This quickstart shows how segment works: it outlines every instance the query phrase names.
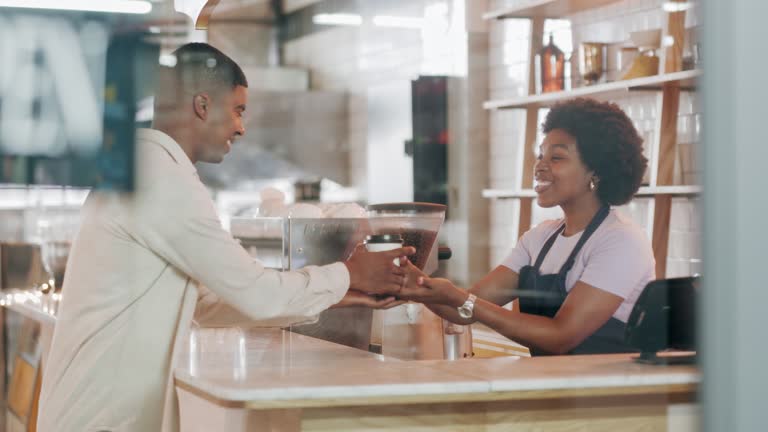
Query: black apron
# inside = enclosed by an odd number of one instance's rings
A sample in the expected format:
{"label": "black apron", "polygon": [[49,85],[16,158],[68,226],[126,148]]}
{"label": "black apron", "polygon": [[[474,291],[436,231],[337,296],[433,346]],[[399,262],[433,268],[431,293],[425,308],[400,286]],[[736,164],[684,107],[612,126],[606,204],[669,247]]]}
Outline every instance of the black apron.
{"label": "black apron", "polygon": [[[544,245],[537,258],[534,266],[524,266],[519,273],[519,285],[521,293],[518,300],[521,312],[553,318],[562,305],[567,295],[566,286],[566,277],[568,272],[574,264],[576,257],[585,243],[605,219],[611,210],[608,206],[603,206],[589,223],[570,255],[557,274],[540,275],[540,268],[547,254],[558,237],[565,228],[565,223],[553,233]],[[605,324],[568,354],[594,354],[631,352],[636,351],[624,343],[625,324],[612,316]],[[548,353],[532,348],[531,355],[548,355]]]}

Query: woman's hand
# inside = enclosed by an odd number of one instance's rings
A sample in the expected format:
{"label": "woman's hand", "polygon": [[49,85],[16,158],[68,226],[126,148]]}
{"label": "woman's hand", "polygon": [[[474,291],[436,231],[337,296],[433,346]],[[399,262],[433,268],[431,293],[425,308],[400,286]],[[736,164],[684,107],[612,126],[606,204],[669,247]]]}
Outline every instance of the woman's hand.
{"label": "woman's hand", "polygon": [[388,296],[384,297],[366,294],[355,290],[350,289],[340,302],[330,307],[332,308],[353,307],[357,306],[368,307],[374,309],[388,309],[406,303],[406,301],[400,300],[393,296]]}
{"label": "woman's hand", "polygon": [[406,283],[398,294],[398,298],[411,301],[434,304],[442,304],[456,307],[461,306],[466,300],[467,296],[467,292],[455,286],[450,280],[441,278],[429,278],[422,272],[412,264],[409,261],[404,267],[406,271]]}

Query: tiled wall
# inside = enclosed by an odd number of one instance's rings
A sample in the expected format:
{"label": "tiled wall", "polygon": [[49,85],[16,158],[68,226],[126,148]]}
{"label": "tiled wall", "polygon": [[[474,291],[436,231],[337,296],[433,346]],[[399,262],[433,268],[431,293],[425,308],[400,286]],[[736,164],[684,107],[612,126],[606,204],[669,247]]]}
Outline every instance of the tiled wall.
{"label": "tiled wall", "polygon": [[[528,64],[531,26],[527,19],[494,20],[489,27],[490,47],[490,95],[493,100],[527,95],[528,91]],[[623,0],[607,6],[579,13],[570,17],[570,29],[573,33],[573,47],[578,46],[579,41],[620,42],[626,40],[629,32],[661,28],[666,19],[662,7],[663,0]],[[493,188],[514,189],[520,188],[522,179],[522,142],[524,137],[525,113],[521,110],[498,110],[490,113],[490,132],[489,186]],[[700,202],[695,199],[678,198],[673,201],[667,269],[668,278],[701,272],[701,245]],[[675,166],[675,184],[695,184],[699,178],[695,162],[701,126],[701,110],[698,94],[683,92],[680,102],[678,129],[679,149]],[[514,200],[494,200],[491,209],[491,266],[497,265],[517,241],[518,202]],[[657,125],[659,110],[658,93],[634,92],[614,100],[625,110],[646,142],[646,156],[650,158],[653,145],[658,139]],[[620,209],[652,233],[653,199],[637,199]],[[559,216],[559,209],[542,209],[534,206],[533,223]],[[530,2],[525,0],[491,0],[490,10]],[[686,28],[695,27],[699,21],[699,9],[695,7],[686,13]],[[546,30],[556,30],[558,26],[545,26]]]}
{"label": "tiled wall", "polygon": [[[366,70],[370,56],[366,43],[362,41],[361,29],[354,27],[339,27],[314,34],[288,43],[285,47],[285,60],[288,65],[310,69],[310,84],[312,89],[340,90],[349,92],[349,135],[350,175],[352,184],[364,191],[367,186],[367,158],[366,149],[367,127],[367,97],[366,88],[369,82],[373,82]],[[402,73],[409,69],[413,69],[416,65],[406,65],[399,71],[393,68],[391,72],[404,80]],[[328,47],[334,47],[331,51]]]}

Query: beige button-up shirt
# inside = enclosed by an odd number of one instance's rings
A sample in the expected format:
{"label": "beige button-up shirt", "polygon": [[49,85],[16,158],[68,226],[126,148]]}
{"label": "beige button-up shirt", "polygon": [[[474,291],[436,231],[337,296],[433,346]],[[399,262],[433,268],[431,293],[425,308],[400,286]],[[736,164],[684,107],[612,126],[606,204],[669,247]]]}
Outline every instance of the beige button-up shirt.
{"label": "beige button-up shirt", "polygon": [[71,250],[57,322],[43,377],[38,423],[39,432],[127,432],[174,431],[178,429],[178,410],[173,382],[174,358],[182,348],[192,320],[214,320],[220,324],[246,317],[253,320],[282,320],[282,324],[307,320],[339,301],[349,288],[349,273],[342,263],[287,272],[266,269],[256,261],[222,228],[209,193],[198,178],[194,165],[174,140],[160,131],[145,129],[138,131],[137,190],[131,194],[91,192],[82,210],[82,226]]}

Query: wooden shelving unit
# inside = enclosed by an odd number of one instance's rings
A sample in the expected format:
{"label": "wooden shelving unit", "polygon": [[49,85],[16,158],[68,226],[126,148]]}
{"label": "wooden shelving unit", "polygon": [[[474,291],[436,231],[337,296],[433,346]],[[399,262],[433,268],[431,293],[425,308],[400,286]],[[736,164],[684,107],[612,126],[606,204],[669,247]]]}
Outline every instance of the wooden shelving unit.
{"label": "wooden shelving unit", "polygon": [[522,5],[489,12],[484,15],[484,19],[531,18],[528,96],[498,100],[491,100],[484,103],[484,108],[491,110],[510,109],[525,109],[526,117],[521,183],[517,189],[485,189],[482,196],[491,199],[515,199],[520,200],[518,232],[519,236],[530,229],[533,203],[536,195],[532,188],[539,109],[551,106],[559,101],[579,97],[598,97],[609,100],[620,96],[629,91],[655,91],[658,95],[658,111],[656,140],[645,144],[652,146],[650,165],[650,186],[641,188],[636,196],[653,198],[653,219],[652,242],[657,265],[656,278],[665,278],[672,197],[697,197],[701,192],[700,186],[682,186],[673,184],[675,161],[677,154],[677,124],[681,91],[695,91],[697,82],[703,72],[699,70],[682,71],[682,46],[685,35],[685,10],[668,12],[665,25],[662,30],[662,39],[674,41],[672,45],[660,49],[660,70],[658,75],[581,87],[566,91],[542,94],[535,94],[535,82],[534,63],[535,55],[541,48],[545,18],[566,18],[570,15],[614,3],[619,0],[533,0]]}
{"label": "wooden shelving unit", "polygon": [[512,18],[531,18],[535,17],[552,18],[556,18],[571,15],[578,12],[614,3],[620,0],[532,0],[519,7],[510,7],[488,12],[482,16],[485,20]]}

